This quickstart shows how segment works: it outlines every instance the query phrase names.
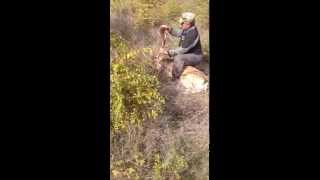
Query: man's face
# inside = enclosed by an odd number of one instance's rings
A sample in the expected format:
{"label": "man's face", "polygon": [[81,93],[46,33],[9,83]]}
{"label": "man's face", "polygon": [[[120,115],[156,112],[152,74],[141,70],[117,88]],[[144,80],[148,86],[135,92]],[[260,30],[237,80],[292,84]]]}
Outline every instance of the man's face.
{"label": "man's face", "polygon": [[191,24],[187,22],[182,22],[180,26],[181,29],[185,30],[191,27]]}

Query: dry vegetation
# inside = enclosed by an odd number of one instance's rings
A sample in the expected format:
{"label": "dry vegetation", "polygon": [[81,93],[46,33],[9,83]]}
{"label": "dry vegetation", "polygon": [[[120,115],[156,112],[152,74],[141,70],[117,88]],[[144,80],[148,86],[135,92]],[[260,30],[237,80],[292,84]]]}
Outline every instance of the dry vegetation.
{"label": "dry vegetation", "polygon": [[[208,0],[111,0],[111,66],[111,140],[111,180],[140,179],[171,180],[175,179],[198,180],[209,179],[209,115],[208,108],[209,104],[208,91],[195,94],[182,94],[178,86],[164,78],[160,78],[152,66],[152,58],[160,44],[157,33],[160,24],[168,24],[172,26],[177,26],[177,19],[182,12],[191,11],[197,14],[197,25],[201,34],[201,40],[204,51],[208,56],[208,37],[209,32],[208,17]],[[177,39],[168,38],[168,47],[177,47]]]}

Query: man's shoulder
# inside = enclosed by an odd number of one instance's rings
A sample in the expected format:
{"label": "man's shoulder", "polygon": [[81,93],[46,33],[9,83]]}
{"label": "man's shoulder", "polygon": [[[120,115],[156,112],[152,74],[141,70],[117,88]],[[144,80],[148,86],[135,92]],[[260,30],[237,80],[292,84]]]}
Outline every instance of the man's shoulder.
{"label": "man's shoulder", "polygon": [[196,31],[197,29],[197,27],[195,26],[190,27],[187,31],[189,32],[190,31]]}
{"label": "man's shoulder", "polygon": [[197,34],[198,32],[197,28],[195,27],[197,26],[193,26],[189,28],[186,32],[186,34]]}

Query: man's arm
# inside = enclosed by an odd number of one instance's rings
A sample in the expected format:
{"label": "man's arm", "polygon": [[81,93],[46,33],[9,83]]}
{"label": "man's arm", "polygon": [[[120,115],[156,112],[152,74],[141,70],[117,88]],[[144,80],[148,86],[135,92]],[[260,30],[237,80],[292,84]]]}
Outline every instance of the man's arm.
{"label": "man's arm", "polygon": [[182,30],[173,28],[169,26],[165,25],[161,25],[160,29],[164,29],[168,31],[172,36],[179,37],[182,35]]}
{"label": "man's arm", "polygon": [[169,33],[173,36],[177,37],[181,37],[183,30],[179,29],[171,28],[169,29]]}

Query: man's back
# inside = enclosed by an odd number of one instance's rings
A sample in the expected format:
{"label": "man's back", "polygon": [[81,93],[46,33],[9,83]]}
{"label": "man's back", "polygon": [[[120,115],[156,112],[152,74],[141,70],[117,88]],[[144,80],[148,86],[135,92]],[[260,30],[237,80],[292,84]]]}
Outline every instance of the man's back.
{"label": "man's back", "polygon": [[[182,34],[179,44],[182,48],[186,48],[190,46],[194,46],[186,53],[202,54],[202,49],[201,45],[200,36],[198,31],[196,27],[197,26],[192,26],[192,27],[188,29],[183,31]],[[196,43],[195,44],[195,45],[192,44]]]}

